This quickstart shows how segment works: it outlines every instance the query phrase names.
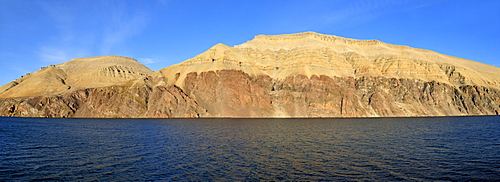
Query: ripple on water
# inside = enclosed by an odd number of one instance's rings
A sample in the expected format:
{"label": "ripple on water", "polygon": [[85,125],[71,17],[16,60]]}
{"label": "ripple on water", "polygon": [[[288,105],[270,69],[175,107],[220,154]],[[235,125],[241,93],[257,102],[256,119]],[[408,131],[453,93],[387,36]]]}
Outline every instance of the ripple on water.
{"label": "ripple on water", "polygon": [[125,181],[132,180],[145,181],[149,180],[184,181],[294,180],[373,181],[433,181],[500,180],[500,141],[497,130],[500,126],[500,117],[452,117],[448,118],[394,118],[360,119],[212,119],[151,120],[55,119],[12,118],[0,118],[0,144],[5,147],[0,148],[0,180],[18,180],[22,181],[37,180],[82,181],[103,180]]}

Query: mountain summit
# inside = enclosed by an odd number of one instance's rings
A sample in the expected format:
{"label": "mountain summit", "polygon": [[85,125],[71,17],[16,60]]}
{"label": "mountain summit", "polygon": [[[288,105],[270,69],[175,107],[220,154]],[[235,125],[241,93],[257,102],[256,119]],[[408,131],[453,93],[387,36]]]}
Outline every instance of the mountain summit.
{"label": "mountain summit", "polygon": [[153,72],[131,58],[107,56],[75,59],[63,64],[48,67],[19,79],[0,88],[0,114],[8,116],[61,117],[363,117],[495,115],[500,113],[500,68],[427,50],[389,44],[374,40],[357,40],[310,32],[296,34],[276,35],[259,35],[247,42],[233,47],[222,44],[218,44],[193,58],[172,66]]}
{"label": "mountain summit", "polygon": [[80,89],[102,87],[126,84],[127,81],[140,78],[152,73],[150,69],[141,64],[134,59],[120,56],[101,56],[99,57],[77,58],[61,64],[44,67],[34,73],[30,73],[10,83],[0,87],[0,98],[19,97],[36,96],[74,91]]}
{"label": "mountain summit", "polygon": [[[294,34],[278,35],[258,35],[254,39],[243,44],[232,47],[220,44],[197,56],[180,64],[163,69],[164,73],[177,73],[201,72],[225,69],[237,69],[254,76],[261,74],[265,74],[277,79],[283,79],[290,75],[304,74],[309,78],[313,75],[323,75],[331,77],[361,77],[366,76],[375,77],[419,79],[426,81],[436,81],[454,85],[470,85],[493,86],[500,90],[500,74],[498,68],[469,60],[448,56],[427,50],[413,48],[405,46],[393,45],[374,40],[360,40],[343,38],[331,35],[325,35],[312,32]],[[171,75],[165,74],[166,77],[171,78]]]}

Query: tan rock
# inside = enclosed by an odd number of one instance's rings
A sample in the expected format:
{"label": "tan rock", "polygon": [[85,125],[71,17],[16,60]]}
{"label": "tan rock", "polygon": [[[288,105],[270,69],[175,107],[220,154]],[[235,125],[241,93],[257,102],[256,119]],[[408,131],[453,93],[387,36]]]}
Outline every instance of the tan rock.
{"label": "tan rock", "polygon": [[459,58],[444,55],[427,50],[413,48],[405,46],[393,45],[374,40],[360,40],[350,39],[329,35],[325,35],[312,32],[305,33],[267,36],[263,35],[256,36],[255,39],[234,47],[218,44],[201,54],[182,63],[165,68],[152,75],[157,77],[161,76],[166,78],[168,84],[175,84],[184,89],[183,81],[188,73],[212,71],[227,69],[237,69],[254,76],[264,74],[276,79],[283,79],[290,75],[304,74],[309,78],[313,75],[325,75],[331,77],[346,77],[383,76],[387,78],[402,78],[417,79],[427,81],[436,81],[451,84],[458,86],[465,85],[476,85],[500,88],[500,72],[497,67]]}
{"label": "tan rock", "polygon": [[218,44],[201,54],[181,63],[153,72],[131,58],[109,56],[77,59],[58,65],[48,67],[23,77],[0,88],[0,116],[58,117],[267,117],[395,117],[420,116],[498,115],[500,111],[500,68],[472,61],[440,54],[432,51],[388,44],[374,40],[357,40],[309,32],[296,34],[280,35],[258,35],[252,40],[234,47]]}
{"label": "tan rock", "polygon": [[134,59],[118,56],[99,56],[101,57],[80,58],[74,59],[68,62],[56,65],[45,67],[33,73],[30,73],[4,86],[0,87],[0,98],[35,96],[41,95],[61,93],[70,90],[72,91],[85,88],[90,88],[103,87],[115,85],[127,85],[131,81],[145,76],[152,73],[150,69],[141,64]]}

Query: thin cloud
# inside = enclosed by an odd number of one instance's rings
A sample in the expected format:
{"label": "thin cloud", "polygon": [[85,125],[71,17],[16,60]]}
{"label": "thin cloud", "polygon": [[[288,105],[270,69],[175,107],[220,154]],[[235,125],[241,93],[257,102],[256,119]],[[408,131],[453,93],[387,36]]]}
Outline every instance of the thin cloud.
{"label": "thin cloud", "polygon": [[354,3],[350,3],[345,6],[340,6],[335,10],[330,13],[323,14],[319,15],[318,20],[323,20],[320,24],[327,25],[334,25],[340,28],[345,28],[358,25],[375,19],[389,12],[394,8],[405,1],[387,1],[374,3],[373,1],[357,1]]}
{"label": "thin cloud", "polygon": [[41,61],[44,62],[52,64],[56,64],[66,62],[74,58],[83,57],[85,57],[87,54],[84,50],[80,49],[75,50],[71,48],[63,47],[51,47],[45,46],[40,48],[36,53]]}
{"label": "thin cloud", "polygon": [[18,72],[20,74],[25,74],[31,72],[29,70],[19,67],[10,67],[10,71],[11,70]]}
{"label": "thin cloud", "polygon": [[[91,56],[115,54],[113,51],[122,46],[133,36],[140,35],[146,26],[148,21],[148,13],[141,5],[142,2],[126,1],[81,1],[77,2],[57,1],[43,1],[40,3],[42,8],[52,20],[48,26],[55,28],[43,45],[40,45],[38,56],[45,62],[55,62],[81,56]],[[83,55],[74,55],[74,53],[88,53]],[[138,3],[133,5],[128,3]],[[60,50],[55,48],[62,48]]]}
{"label": "thin cloud", "polygon": [[110,25],[105,27],[103,31],[103,40],[101,48],[101,53],[106,54],[115,46],[120,43],[124,42],[129,38],[135,35],[140,34],[146,25],[146,21],[147,21],[145,13],[137,13],[133,15],[129,15],[124,12],[127,10],[117,10],[116,13],[111,14],[110,21]]}
{"label": "thin cloud", "polygon": [[70,57],[67,52],[61,49],[48,47],[42,47],[40,51],[39,49],[38,55],[41,61],[51,63],[59,63],[67,61],[71,58]]}
{"label": "thin cloud", "polygon": [[119,44],[126,42],[130,38],[141,33],[145,28],[147,24],[148,19],[148,15],[146,11],[137,5],[125,4],[128,2],[106,2],[101,5],[106,9],[100,9],[102,17],[100,26],[101,28],[102,41],[100,51],[103,54],[109,54],[111,50]]}
{"label": "thin cloud", "polygon": [[164,7],[166,7],[168,4],[169,0],[156,0],[156,3]]}
{"label": "thin cloud", "polygon": [[308,11],[304,10],[302,17],[309,17],[304,19],[300,18],[296,20],[290,21],[287,23],[293,23],[292,27],[297,24],[301,24],[303,29],[313,30],[325,28],[334,27],[337,29],[342,29],[357,26],[374,20],[380,17],[399,12],[417,8],[435,3],[435,1],[425,0],[420,1],[398,0],[385,0],[381,1],[363,0],[358,1],[329,1],[318,3],[312,3],[307,6],[300,4],[297,5],[311,10]]}
{"label": "thin cloud", "polygon": [[143,64],[151,64],[156,63],[158,62],[154,60],[149,58],[139,58],[138,61]]}

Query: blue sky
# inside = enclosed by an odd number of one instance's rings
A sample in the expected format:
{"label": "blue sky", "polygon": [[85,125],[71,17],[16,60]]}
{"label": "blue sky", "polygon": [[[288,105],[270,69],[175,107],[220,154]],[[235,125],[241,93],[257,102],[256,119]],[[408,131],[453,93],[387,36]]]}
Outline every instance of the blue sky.
{"label": "blue sky", "polygon": [[259,1],[249,0],[194,1],[181,0],[0,0],[0,64],[1,70],[0,85],[10,82],[27,73],[36,71],[45,66],[66,62],[73,58],[107,55],[131,56],[155,71],[194,57],[220,42],[232,46],[243,43],[260,34],[274,35],[309,31],[358,39],[374,39],[389,43],[427,49],[449,55],[468,59],[500,67],[500,1],[496,0],[467,1],[459,0],[321,0],[304,1],[284,0]]}

